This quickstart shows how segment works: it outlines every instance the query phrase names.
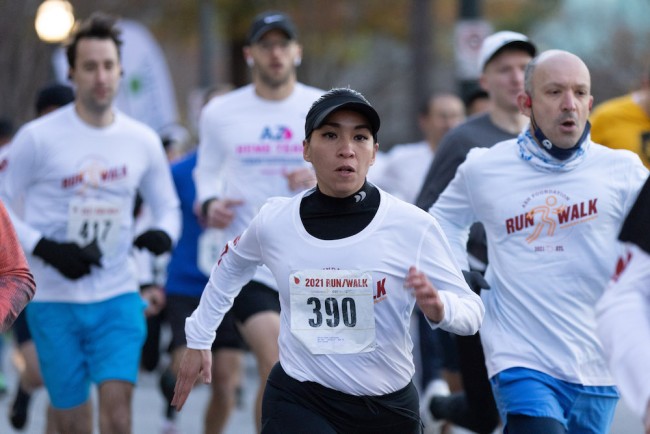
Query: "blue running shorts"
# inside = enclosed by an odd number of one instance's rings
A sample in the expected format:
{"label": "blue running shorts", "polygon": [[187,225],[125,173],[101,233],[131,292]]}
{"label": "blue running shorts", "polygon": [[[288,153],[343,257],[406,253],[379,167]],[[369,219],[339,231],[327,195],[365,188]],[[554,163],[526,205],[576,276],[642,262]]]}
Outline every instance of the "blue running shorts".
{"label": "blue running shorts", "polygon": [[27,317],[37,351],[43,379],[53,406],[58,409],[68,409],[82,404],[88,400],[91,383],[100,384],[111,379],[136,384],[142,346],[146,337],[146,325],[144,313],[145,304],[139,294],[134,292],[121,295],[100,302],[90,303],[46,302],[31,302],[27,308]]}
{"label": "blue running shorts", "polygon": [[491,382],[494,395],[502,420],[507,421],[507,414],[515,414],[536,417],[545,417],[554,419],[562,423],[568,433],[595,434],[608,433],[612,422],[619,395],[617,389],[613,386],[586,386],[560,380],[538,371],[519,367],[505,370],[492,377]]}

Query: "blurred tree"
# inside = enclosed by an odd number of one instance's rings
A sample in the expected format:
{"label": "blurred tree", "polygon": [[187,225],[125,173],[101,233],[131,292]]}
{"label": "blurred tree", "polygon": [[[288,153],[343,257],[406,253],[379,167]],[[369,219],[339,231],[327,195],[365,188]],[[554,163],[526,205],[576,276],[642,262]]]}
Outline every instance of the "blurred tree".
{"label": "blurred tree", "polygon": [[569,50],[582,57],[590,68],[592,75],[592,92],[597,103],[609,98],[623,94],[639,86],[642,73],[647,66],[650,57],[648,16],[650,18],[650,2],[646,0],[627,0],[623,2],[616,0],[564,0],[545,21],[539,21],[533,25],[535,38],[547,48],[559,48]]}
{"label": "blurred tree", "polygon": [[48,80],[51,74],[51,66],[49,60],[52,47],[40,42],[36,34],[34,24],[35,12],[40,2],[35,0],[16,1],[8,0],[0,0],[0,69],[1,73],[0,88],[0,116],[12,119],[16,125],[20,125],[26,120],[35,117],[34,105],[37,89]]}
{"label": "blurred tree", "polygon": [[[417,105],[415,88],[420,88],[423,95],[429,91],[456,90],[453,29],[458,16],[458,0],[209,0],[215,11],[213,55],[207,66],[214,84],[228,82],[240,85],[249,81],[248,72],[241,54],[249,24],[254,15],[265,9],[280,9],[294,16],[305,51],[304,61],[299,71],[299,80],[324,88],[349,85],[362,91],[375,104],[382,115],[381,143],[384,149],[394,143],[415,140],[419,133],[412,123],[412,109]],[[484,17],[498,30],[507,28],[531,34],[543,48],[566,47],[575,40],[606,40],[598,49],[608,48],[607,54],[579,52],[590,66],[598,88],[617,83],[618,89],[633,76],[638,77],[635,70],[640,55],[628,53],[621,47],[638,47],[647,41],[647,32],[641,39],[637,27],[620,25],[614,31],[600,25],[602,12],[600,4],[613,5],[618,0],[480,0]],[[188,99],[199,86],[201,53],[199,15],[201,0],[71,0],[76,16],[82,18],[99,9],[124,17],[138,20],[147,26],[158,40],[169,63],[182,115],[188,117]],[[47,81],[50,73],[49,57],[50,47],[38,40],[34,31],[34,14],[41,0],[0,0],[0,69],[3,78],[0,82],[1,114],[10,114],[18,124],[33,117],[32,102],[36,89]],[[418,65],[414,64],[413,55],[429,58]],[[580,9],[566,6],[581,1],[588,3]],[[648,0],[629,0],[621,3],[627,6]],[[645,9],[635,15],[648,18]],[[587,21],[583,30],[576,22]],[[422,13],[412,9],[413,5],[420,6]],[[597,2],[599,7],[589,7]]]}

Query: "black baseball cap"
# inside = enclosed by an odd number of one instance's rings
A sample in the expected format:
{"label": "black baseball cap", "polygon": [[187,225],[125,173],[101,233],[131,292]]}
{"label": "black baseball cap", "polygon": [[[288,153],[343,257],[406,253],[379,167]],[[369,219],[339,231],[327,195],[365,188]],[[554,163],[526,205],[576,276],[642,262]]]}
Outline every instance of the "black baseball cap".
{"label": "black baseball cap", "polygon": [[49,107],[61,107],[73,101],[75,97],[73,89],[69,86],[63,84],[55,83],[53,84],[47,85],[39,90],[35,103],[36,114],[39,114]]}
{"label": "black baseball cap", "polygon": [[305,138],[309,138],[313,130],[320,128],[328,116],[334,112],[342,109],[346,109],[358,112],[366,117],[370,123],[371,131],[375,142],[377,142],[377,134],[380,127],[380,119],[378,114],[365,97],[360,93],[349,88],[334,88],[327,92],[313,103],[306,117],[305,126]]}
{"label": "black baseball cap", "polygon": [[1,117],[0,120],[0,138],[8,138],[13,136],[15,132],[15,130],[13,122],[8,118]]}
{"label": "black baseball cap", "polygon": [[257,15],[254,19],[249,30],[248,37],[249,44],[253,44],[259,41],[264,34],[271,30],[277,29],[283,31],[290,40],[296,39],[297,35],[296,27],[290,17],[284,13],[277,11],[267,11]]}

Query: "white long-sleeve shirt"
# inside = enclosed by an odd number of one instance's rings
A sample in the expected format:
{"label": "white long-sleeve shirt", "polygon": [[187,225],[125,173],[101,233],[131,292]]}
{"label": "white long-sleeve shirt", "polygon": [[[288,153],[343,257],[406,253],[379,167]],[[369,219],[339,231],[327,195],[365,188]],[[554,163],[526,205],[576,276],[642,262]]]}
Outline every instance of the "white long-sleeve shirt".
{"label": "white long-sleeve shirt", "polygon": [[629,256],[626,254],[622,259],[622,265],[626,263],[625,268],[617,279],[612,281],[598,304],[598,332],[608,358],[610,367],[623,397],[634,412],[642,418],[645,414],[650,397],[650,255],[635,245],[630,245]]}
{"label": "white long-sleeve shirt", "polygon": [[[253,85],[248,85],[215,98],[208,103],[201,113],[199,129],[200,140],[194,177],[199,203],[211,198],[243,200],[243,204],[234,208],[235,217],[231,224],[222,231],[224,242],[241,234],[268,198],[276,196],[290,197],[297,193],[290,190],[285,174],[300,168],[311,167],[303,158],[304,121],[309,108],[324,92],[297,82],[291,96],[281,100],[268,100],[257,95]],[[275,284],[269,271],[261,267],[254,279],[274,288]]]}
{"label": "white long-sleeve shirt", "polygon": [[[4,177],[3,199],[11,203],[16,196],[24,199],[23,218],[13,214],[12,218],[22,246],[25,251],[38,286],[35,301],[91,302],[104,300],[124,293],[138,290],[136,271],[129,254],[133,241],[133,208],[137,189],[153,214],[153,227],[165,231],[174,242],[179,235],[181,222],[179,204],[164,151],[159,138],[153,130],[115,110],[115,122],[104,128],[96,128],[85,123],[76,113],[74,105],[70,104],[50,114],[30,122],[19,131],[12,142]],[[83,246],[97,237],[102,254],[101,267],[92,266],[92,273],[76,280],[69,280],[40,258],[32,255],[33,249],[43,236],[58,242],[73,241]]]}
{"label": "white long-sleeve shirt", "polygon": [[418,194],[422,188],[423,183],[434,157],[434,153],[429,143],[425,141],[420,142],[396,145],[390,151],[386,157],[385,167],[379,176],[375,177],[372,182],[384,190],[405,201],[411,203],[415,203]]}
{"label": "white long-sleeve shirt", "polygon": [[[379,210],[368,226],[355,235],[337,240],[321,240],[310,235],[303,226],[299,210],[302,194],[291,198],[275,198],[268,201],[240,238],[230,242],[226,251],[213,269],[199,306],[185,324],[188,348],[209,349],[215,336],[215,330],[242,286],[253,274],[259,264],[267,265],[278,283],[281,308],[281,321],[279,341],[280,360],[285,371],[298,381],[314,381],[327,387],[355,395],[378,395],[393,392],[406,386],[414,374],[409,323],[415,300],[409,290],[403,287],[408,268],[413,265],[426,274],[438,290],[445,307],[444,319],[438,326],[453,333],[472,334],[478,330],[484,311],[480,298],[468,288],[446,240],[435,220],[418,208],[401,201],[382,191]],[[347,348],[349,335],[340,335],[328,328],[333,322],[347,322],[349,333],[356,337],[350,340],[369,343],[345,354],[336,354],[339,345]],[[359,285],[364,286],[365,295],[356,297]],[[364,276],[355,280],[354,275]]]}
{"label": "white long-sleeve shirt", "polygon": [[442,227],[461,266],[467,267],[466,243],[469,226],[476,221],[482,222],[486,229],[489,262],[486,278],[492,289],[480,293],[487,309],[481,333],[489,377],[511,367],[523,367],[538,370],[561,380],[588,385],[614,385],[596,331],[595,304],[602,294],[622,249],[616,238],[621,225],[647,175],[647,171],[635,154],[625,151],[615,151],[587,141],[575,159],[557,164],[533,142],[529,134],[522,133],[519,138],[499,143],[491,148],[472,150],[450,184],[430,210]]}

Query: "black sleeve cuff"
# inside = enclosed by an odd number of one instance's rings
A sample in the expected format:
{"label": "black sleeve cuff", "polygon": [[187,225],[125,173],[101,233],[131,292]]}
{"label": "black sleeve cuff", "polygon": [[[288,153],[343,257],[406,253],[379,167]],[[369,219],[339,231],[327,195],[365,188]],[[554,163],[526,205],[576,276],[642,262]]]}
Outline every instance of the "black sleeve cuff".
{"label": "black sleeve cuff", "polygon": [[623,225],[619,236],[619,240],[636,244],[647,253],[650,254],[650,230],[647,228],[650,221],[650,176],[640,191],[638,196]]}
{"label": "black sleeve cuff", "polygon": [[218,199],[215,196],[204,201],[201,206],[201,214],[203,218],[206,218],[207,216],[209,204],[213,201]]}

